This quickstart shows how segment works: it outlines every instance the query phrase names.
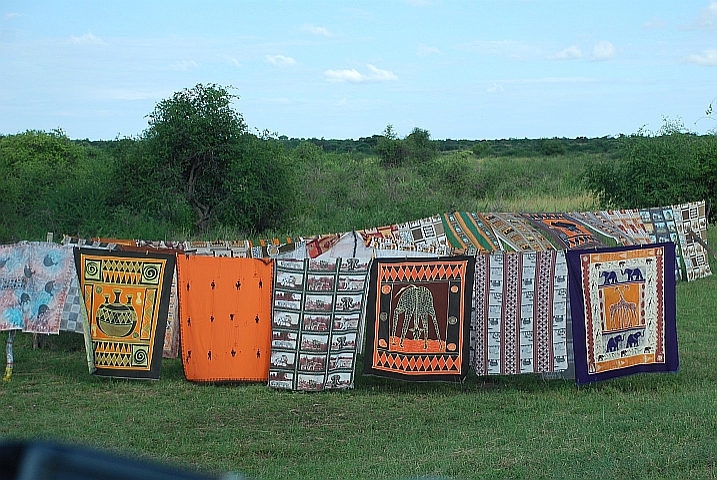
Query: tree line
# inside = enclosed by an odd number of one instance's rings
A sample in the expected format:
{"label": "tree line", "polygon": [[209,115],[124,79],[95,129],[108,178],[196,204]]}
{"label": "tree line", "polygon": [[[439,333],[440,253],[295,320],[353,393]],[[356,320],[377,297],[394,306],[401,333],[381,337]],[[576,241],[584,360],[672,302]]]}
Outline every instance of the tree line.
{"label": "tree line", "polygon": [[[634,135],[591,139],[432,140],[428,131],[418,128],[401,138],[390,125],[379,135],[352,140],[296,139],[251,130],[231,103],[237,98],[226,86],[198,84],[159,102],[148,116],[148,128],[136,137],[97,142],[69,139],[62,130],[28,132],[0,137],[0,243],[44,238],[47,231],[85,236],[113,236],[163,238],[171,235],[185,238],[223,231],[246,236],[290,231],[301,218],[303,225],[323,225],[309,218],[322,210],[316,206],[323,201],[345,206],[347,216],[357,209],[383,209],[368,202],[368,196],[388,196],[397,202],[415,201],[405,215],[417,214],[430,207],[426,190],[440,190],[444,196],[435,208],[472,208],[477,204],[460,202],[495,195],[499,172],[484,170],[477,158],[508,162],[513,158],[557,158],[581,155],[580,187],[596,194],[604,208],[635,208],[717,198],[717,136],[689,134],[681,125],[669,122],[658,132],[641,131]],[[340,183],[325,184],[316,192],[317,178],[328,175]],[[521,172],[505,168],[513,177]],[[377,225],[357,225],[350,228],[362,228]]]}

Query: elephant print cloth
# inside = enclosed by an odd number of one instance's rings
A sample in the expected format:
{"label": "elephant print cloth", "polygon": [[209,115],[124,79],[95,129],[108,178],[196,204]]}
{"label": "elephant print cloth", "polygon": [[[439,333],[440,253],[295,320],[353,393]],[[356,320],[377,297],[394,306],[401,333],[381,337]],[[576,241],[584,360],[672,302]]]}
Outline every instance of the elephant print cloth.
{"label": "elephant print cloth", "polygon": [[567,252],[575,359],[576,383],[583,384],[643,372],[677,372],[678,359],[675,311],[674,245],[670,243],[654,245],[623,247]]}
{"label": "elephant print cloth", "polygon": [[271,358],[268,386],[275,388],[302,390],[346,389],[353,388],[356,356],[363,326],[362,317],[370,258],[338,258],[330,260],[307,260],[277,259],[272,312]]}
{"label": "elephant print cloth", "polygon": [[444,226],[448,241],[453,250],[453,254],[459,254],[474,255],[478,252],[483,251],[492,251],[501,249],[500,243],[490,227],[485,222],[479,213],[468,212],[456,212],[452,213],[447,213],[442,215]]}
{"label": "elephant print cloth", "polygon": [[587,248],[605,246],[591,231],[578,221],[566,213],[524,213],[523,216],[538,227],[548,233],[555,241],[558,246],[564,249],[572,249]]}
{"label": "elephant print cloth", "polygon": [[13,245],[0,246],[0,330],[21,330],[25,332],[48,334],[55,334],[59,333],[63,309],[74,272],[73,249],[48,242],[21,242]]}
{"label": "elephant print cloth", "polygon": [[678,205],[672,207],[684,264],[687,282],[712,275],[707,256],[707,221],[704,201]]}
{"label": "elephant print cloth", "polygon": [[159,379],[172,279],[175,269],[175,255],[171,254],[131,252],[112,252],[80,248],[75,250],[75,259],[80,288],[88,315],[89,327],[85,332],[86,344],[91,345],[95,375],[114,377]]}
{"label": "elephant print cloth", "polygon": [[178,283],[180,311],[182,362],[186,379],[190,381],[205,382],[253,381],[267,381],[270,355],[272,281],[274,260],[180,255],[178,259]]}
{"label": "elephant print cloth", "polygon": [[552,251],[544,252],[498,252],[480,255],[476,258],[471,339],[473,351],[472,364],[477,375],[498,374],[546,373],[565,371],[568,367],[566,323],[567,305],[567,266],[564,251]]}
{"label": "elephant print cloth", "polygon": [[463,381],[469,368],[470,311],[473,285],[475,257],[451,257],[443,259],[375,259],[371,271],[366,316],[366,347],[363,373],[373,375],[416,381]]}
{"label": "elephant print cloth", "polygon": [[511,249],[515,251],[542,251],[555,250],[554,246],[525,219],[518,214],[510,213],[488,213],[480,215],[493,230],[496,236]]}

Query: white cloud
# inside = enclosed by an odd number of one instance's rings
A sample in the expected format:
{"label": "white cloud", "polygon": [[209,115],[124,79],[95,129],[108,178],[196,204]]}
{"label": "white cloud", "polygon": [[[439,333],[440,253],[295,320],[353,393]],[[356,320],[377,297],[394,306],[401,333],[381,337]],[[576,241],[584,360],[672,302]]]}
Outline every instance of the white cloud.
{"label": "white cloud", "polygon": [[582,53],[580,49],[576,44],[572,46],[567,48],[563,50],[554,56],[554,58],[559,59],[574,59],[582,57]]}
{"label": "white cloud", "polygon": [[504,88],[500,85],[495,82],[494,83],[491,87],[490,86],[487,90],[487,92],[492,93],[496,93],[503,92],[504,90]]}
{"label": "white cloud", "polygon": [[685,62],[692,63],[704,66],[717,66],[717,50],[704,50],[701,55],[692,54],[686,57]]}
{"label": "white cloud", "polygon": [[617,50],[611,42],[607,41],[600,41],[594,46],[593,51],[592,59],[598,61],[607,60],[615,56],[617,52]]}
{"label": "white cloud", "polygon": [[662,19],[655,17],[648,21],[643,24],[643,28],[648,29],[654,29],[659,30],[663,29],[666,25],[666,22]]}
{"label": "white cloud", "polygon": [[683,28],[690,30],[713,30],[717,29],[717,1],[712,0],[708,6],[701,10],[695,21],[690,24],[684,26]]}
{"label": "white cloud", "polygon": [[176,70],[184,71],[188,71],[195,68],[197,68],[200,66],[194,61],[188,61],[184,60],[186,61],[179,61],[172,64],[172,68]]}
{"label": "white cloud", "polygon": [[20,16],[22,15],[18,13],[6,13],[5,16],[6,20],[7,19]]}
{"label": "white cloud", "polygon": [[398,77],[390,71],[379,69],[369,63],[367,66],[371,73],[367,75],[362,74],[355,69],[337,70],[327,70],[324,74],[326,80],[333,83],[341,83],[346,82],[357,83],[377,81],[389,81],[398,80]]}
{"label": "white cloud", "polygon": [[414,7],[427,7],[432,5],[432,2],[428,0],[402,0],[408,5]]}
{"label": "white cloud", "polygon": [[106,45],[106,43],[98,37],[90,33],[85,34],[80,37],[71,36],[71,42],[74,44],[81,44],[102,45]]}
{"label": "white cloud", "polygon": [[420,44],[417,48],[417,53],[416,51],[417,56],[425,57],[433,53],[442,54],[442,53],[438,48],[434,47],[430,47],[424,44]]}
{"label": "white cloud", "polygon": [[230,56],[225,54],[219,54],[219,57],[222,58],[225,62],[229,64],[237,67],[241,67],[241,65],[236,58]]}
{"label": "white cloud", "polygon": [[352,82],[357,83],[365,81],[367,78],[354,69],[349,70],[327,70],[324,74],[326,80],[333,83],[346,82]]}
{"label": "white cloud", "polygon": [[370,64],[366,65],[373,74],[369,76],[369,80],[378,81],[389,81],[398,80],[397,76],[391,72],[387,70],[381,70]]}
{"label": "white cloud", "polygon": [[322,27],[315,26],[311,24],[305,24],[301,27],[301,31],[315,35],[323,36],[327,37],[331,37],[333,35],[326,28]]}
{"label": "white cloud", "polygon": [[290,57],[285,56],[281,55],[266,55],[265,59],[269,63],[279,66],[288,66],[296,64],[296,60]]}

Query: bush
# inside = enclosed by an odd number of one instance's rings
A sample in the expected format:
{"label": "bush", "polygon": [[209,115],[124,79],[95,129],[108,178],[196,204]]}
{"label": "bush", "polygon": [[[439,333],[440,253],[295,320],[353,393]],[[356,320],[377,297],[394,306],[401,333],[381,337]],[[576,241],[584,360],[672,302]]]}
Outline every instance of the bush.
{"label": "bush", "polygon": [[472,147],[471,150],[474,155],[479,158],[484,157],[490,156],[492,153],[492,149],[491,145],[488,141],[482,140],[484,141],[475,142]]}
{"label": "bush", "polygon": [[685,131],[667,120],[665,126],[655,134],[644,132],[621,138],[620,152],[616,159],[603,161],[588,166],[584,180],[588,189],[594,193],[605,208],[642,208],[669,205],[702,200],[717,201],[717,137],[713,135],[698,136]]}
{"label": "bush", "polygon": [[379,157],[383,166],[394,167],[408,163],[417,164],[424,163],[434,158],[438,152],[438,148],[436,144],[430,140],[430,133],[426,130],[421,129],[417,127],[404,139],[399,139],[390,123],[384,131],[382,135],[378,140],[374,151]]}
{"label": "bush", "polygon": [[543,140],[541,147],[542,153],[547,156],[558,155],[563,155],[566,150],[565,144],[559,139],[555,138],[553,139],[549,139]]}
{"label": "bush", "polygon": [[0,238],[0,242],[23,239],[44,240],[47,232],[74,234],[97,234],[104,224],[107,211],[111,209],[114,192],[112,173],[112,159],[97,148],[75,144],[60,129],[49,132],[32,131],[0,138]]}

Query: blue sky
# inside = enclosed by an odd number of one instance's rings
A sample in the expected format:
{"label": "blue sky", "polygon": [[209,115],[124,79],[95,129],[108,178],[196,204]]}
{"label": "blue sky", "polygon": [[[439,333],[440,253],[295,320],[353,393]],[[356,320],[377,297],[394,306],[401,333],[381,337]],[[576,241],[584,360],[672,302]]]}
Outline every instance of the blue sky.
{"label": "blue sky", "polygon": [[700,118],[717,95],[717,0],[546,1],[536,0],[452,1],[448,0],[314,1],[69,1],[0,0],[0,134],[61,128],[72,138],[106,139],[140,134],[147,126],[147,117],[157,102],[200,82],[234,86],[240,98],[234,105],[250,127],[293,137],[357,138],[381,133],[388,123],[403,137],[416,126],[429,130],[433,138],[474,139],[599,136],[635,133],[641,127],[658,130],[664,117],[681,118],[688,129],[701,133],[717,128],[717,121]]}

